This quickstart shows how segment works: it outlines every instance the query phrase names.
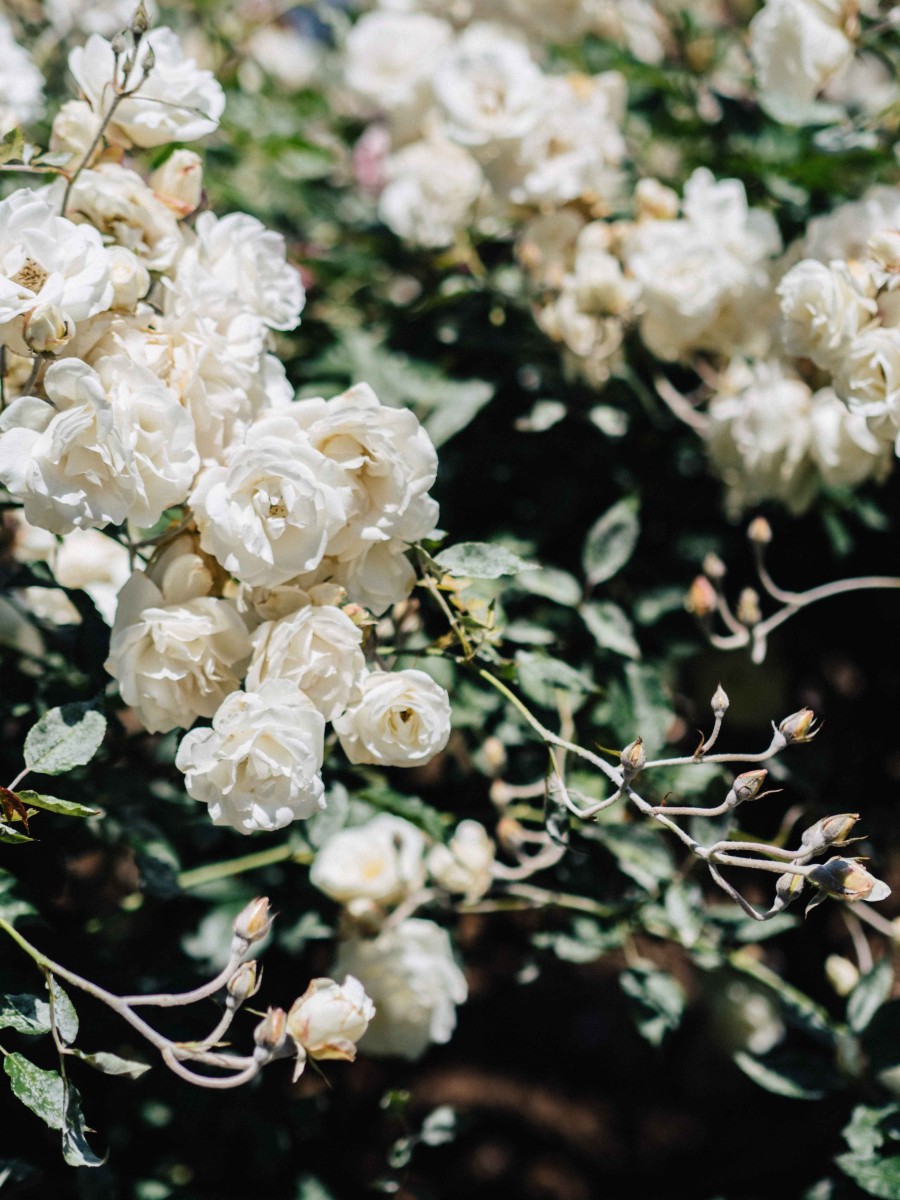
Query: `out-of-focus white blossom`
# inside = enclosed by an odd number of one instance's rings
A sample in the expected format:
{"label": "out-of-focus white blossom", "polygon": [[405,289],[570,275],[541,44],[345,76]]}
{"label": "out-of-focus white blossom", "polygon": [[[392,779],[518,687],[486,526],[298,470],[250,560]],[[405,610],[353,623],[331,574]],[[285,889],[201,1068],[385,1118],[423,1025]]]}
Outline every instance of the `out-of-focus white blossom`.
{"label": "out-of-focus white blossom", "polygon": [[272,832],[324,808],[324,786],[320,774],[324,753],[324,718],[306,697],[289,681],[270,679],[253,692],[235,691],[225,699],[213,717],[212,728],[190,731],[180,743],[175,764],[185,775],[185,788],[193,798],[208,805],[212,822],[248,834],[261,830]]}
{"label": "out-of-focus white blossom", "polygon": [[[139,44],[132,69],[125,80],[119,77],[119,82],[130,94],[117,105],[106,134],[110,141],[126,146],[150,148],[176,141],[192,141],[214,132],[224,109],[224,93],[210,71],[200,69],[192,59],[185,58],[176,34],[168,27],[157,27],[145,34]],[[117,68],[115,53],[110,42],[96,33],[82,46],[75,47],[69,54],[69,68],[85,98],[96,114],[107,115],[114,100],[112,84]],[[146,71],[148,54],[152,49],[152,69]]]}
{"label": "out-of-focus white blossom", "polygon": [[768,0],[750,23],[750,52],[756,72],[761,103],[782,122],[803,124],[811,104],[824,85],[849,63],[854,53],[854,45],[845,32],[846,6],[839,0]]}
{"label": "out-of-focus white blossom", "polygon": [[873,297],[865,293],[844,262],[835,261],[827,265],[808,258],[795,265],[784,277],[777,288],[784,322],[783,333],[785,347],[790,354],[809,358],[821,368],[830,369],[840,360],[852,340],[877,312],[877,305]]}
{"label": "out-of-focus white blossom", "polygon": [[463,820],[458,826],[448,844],[437,844],[429,851],[426,862],[429,873],[439,885],[450,892],[462,894],[469,903],[478,899],[488,891],[492,880],[492,870],[495,858],[495,844],[481,824],[473,820]]}
{"label": "out-of-focus white blossom", "polygon": [[318,851],[310,871],[310,881],[324,893],[340,903],[348,904],[356,900],[367,900],[383,906],[395,905],[422,888],[425,880],[425,839],[419,830],[408,821],[389,814],[380,814],[364,824],[341,830],[330,837]]}
{"label": "out-of-focus white blossom", "polygon": [[184,149],[177,149],[150,176],[150,186],[156,197],[160,200],[179,217],[187,216],[199,206],[202,198],[203,175],[202,160],[195,152]]}
{"label": "out-of-focus white blossom", "polygon": [[372,673],[362,682],[359,700],[333,723],[344,750],[351,762],[404,767],[423,765],[446,746],[450,733],[451,708],[446,691],[419,669]]}
{"label": "out-of-focus white blossom", "polygon": [[466,227],[483,186],[481,168],[467,151],[437,132],[426,139],[409,144],[387,159],[384,168],[386,182],[379,198],[378,215],[394,233],[412,243],[429,248],[438,248],[451,245],[460,231]]}
{"label": "out-of-focus white blossom", "polygon": [[432,921],[412,917],[372,939],[349,939],[341,944],[333,969],[335,974],[349,973],[358,978],[375,1005],[376,1011],[366,1034],[365,1053],[377,1056],[397,1056],[409,1059],[419,1058],[431,1044],[448,1042],[456,1026],[456,1007],[467,999],[468,992],[465,977],[455,962],[450,938],[446,931]]}
{"label": "out-of-focus white blossom", "polygon": [[27,49],[17,42],[8,20],[0,12],[0,137],[17,126],[26,126],[40,118],[44,109],[44,78]]}

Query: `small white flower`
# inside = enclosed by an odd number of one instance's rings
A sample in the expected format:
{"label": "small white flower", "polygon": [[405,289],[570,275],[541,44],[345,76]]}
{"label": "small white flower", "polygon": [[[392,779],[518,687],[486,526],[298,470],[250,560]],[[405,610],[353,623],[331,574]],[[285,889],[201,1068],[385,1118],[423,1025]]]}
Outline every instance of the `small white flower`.
{"label": "small white flower", "polygon": [[344,77],[347,85],[365,105],[373,109],[386,112],[407,125],[415,124],[428,104],[434,72],[454,34],[448,23],[426,13],[403,13],[376,11],[364,15],[354,26],[347,37],[344,49]]}
{"label": "small white flower", "polygon": [[421,888],[425,880],[425,840],[421,832],[407,820],[388,814],[380,814],[363,825],[344,829],[331,836],[318,851],[310,871],[310,882],[337,902],[345,904],[361,899],[385,906],[395,905]]}
{"label": "small white flower", "polygon": [[358,978],[375,1005],[376,1011],[366,1034],[365,1053],[377,1056],[398,1056],[408,1059],[419,1058],[431,1044],[448,1042],[456,1025],[456,1007],[467,999],[468,992],[465,977],[455,962],[449,934],[431,920],[408,919],[373,939],[349,939],[341,944],[333,970],[336,975],[347,972]]}
{"label": "small white flower", "polygon": [[408,767],[425,764],[445,747],[450,735],[451,707],[446,691],[419,669],[372,673],[364,680],[358,702],[333,723],[342,747],[352,763]]}
{"label": "small white flower", "polygon": [[374,542],[359,555],[345,561],[326,556],[313,573],[299,577],[296,585],[308,590],[328,583],[341,588],[349,601],[365,607],[378,617],[395,604],[407,599],[415,586],[417,576],[406,554],[409,546],[396,538],[385,542]]}
{"label": "small white flower", "polygon": [[437,844],[430,849],[426,860],[428,872],[439,885],[448,891],[461,894],[470,902],[480,899],[489,889],[492,879],[492,870],[495,858],[495,844],[481,824],[473,820],[463,820],[458,826],[453,836],[447,844]]}
{"label": "small white flower", "polygon": [[195,799],[208,805],[213,824],[229,826],[246,835],[258,830],[275,831],[298,819],[307,818],[325,806],[324,787],[320,773],[324,752],[324,718],[291,682],[272,679],[252,693],[237,691],[227,697],[215,714],[211,729],[196,730],[184,736],[176,756],[176,766],[185,773],[187,792]]}
{"label": "small white flower", "polygon": [[862,293],[845,262],[834,261],[827,265],[808,259],[797,264],[786,274],[777,288],[784,325],[783,335],[785,346],[789,353],[808,358],[824,369],[831,369],[843,355],[852,340],[877,312],[876,301]]}
{"label": "small white flower", "polygon": [[150,177],[150,185],[155,195],[179,217],[184,217],[195,211],[202,199],[203,181],[202,161],[199,155],[192,151],[178,148],[166,160]]}
{"label": "small white flower", "polygon": [[362,1038],[375,1014],[375,1007],[359,980],[348,974],[341,985],[328,978],[313,979],[305,993],[294,1002],[287,1015],[287,1030],[304,1054],[316,1060],[335,1059],[354,1061],[356,1054],[356,1043]]}
{"label": "small white flower", "polygon": [[875,327],[863,331],[852,340],[834,370],[834,388],[838,395],[849,404],[869,416],[889,415],[896,426],[900,427],[900,327],[884,328]]}
{"label": "small white flower", "polygon": [[311,605],[278,620],[264,622],[254,633],[252,639],[253,653],[245,685],[248,690],[255,690],[268,678],[290,679],[311,701],[329,722],[345,711],[366,672],[365,658],[361,649],[362,631],[341,609],[328,605]]}
{"label": "small white flower", "polygon": [[411,243],[429,248],[450,246],[459,232],[466,227],[483,186],[482,170],[469,153],[436,132],[427,139],[410,144],[388,158],[384,167],[387,182],[379,197],[378,216],[393,232]]}
{"label": "small white flower", "polygon": [[16,41],[11,26],[0,12],[0,136],[17,126],[27,125],[39,118],[44,111],[44,78],[28,51]]}
{"label": "small white flower", "polygon": [[756,72],[761,102],[778,119],[787,123],[803,123],[805,112],[828,80],[834,77],[853,57],[854,47],[840,26],[844,5],[820,0],[768,0],[750,23],[750,52]]}
{"label": "small white flower", "polygon": [[[200,69],[192,59],[185,59],[177,37],[170,28],[158,27],[145,34],[139,45],[135,63],[126,80],[118,79],[129,90],[137,90],[119,103],[107,128],[107,137],[118,144],[148,148],[163,145],[173,141],[192,141],[214,132],[224,109],[224,93],[210,71]],[[96,114],[107,115],[114,100],[112,83],[117,67],[114,51],[109,41],[95,33],[83,47],[75,47],[69,54],[69,68],[85,98]],[[153,67],[144,79],[147,54],[152,49]]]}

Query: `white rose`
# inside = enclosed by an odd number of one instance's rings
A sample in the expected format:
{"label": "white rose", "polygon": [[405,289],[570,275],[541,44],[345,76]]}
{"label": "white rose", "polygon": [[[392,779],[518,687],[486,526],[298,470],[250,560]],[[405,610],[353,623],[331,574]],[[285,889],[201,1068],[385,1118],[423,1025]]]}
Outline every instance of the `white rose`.
{"label": "white rose", "polygon": [[360,699],[333,724],[342,746],[351,763],[409,767],[425,764],[447,745],[450,734],[451,707],[446,691],[419,669],[408,669],[370,674],[362,684]]}
{"label": "white rose", "polygon": [[348,974],[341,986],[330,978],[319,978],[312,980],[305,993],[294,1002],[287,1015],[287,1031],[304,1053],[314,1059],[337,1059],[353,1061],[356,1055],[356,1043],[362,1038],[375,1014],[375,1007],[359,980]]}
{"label": "white rose", "polygon": [[48,200],[47,194],[21,189],[0,201],[0,341],[22,355],[28,351],[24,339],[28,315],[39,306],[56,308],[66,322],[78,323],[110,307],[113,295],[107,258],[99,232],[88,225],[79,226],[60,216]]}
{"label": "white rose", "polygon": [[95,359],[94,367],[112,407],[122,440],[129,447],[137,494],[129,507],[128,517],[140,528],[149,528],[157,522],[167,508],[180,504],[186,499],[199,465],[191,416],[179,403],[177,395],[152,372],[123,354]]}
{"label": "white rose", "polygon": [[326,46],[319,37],[305,34],[290,24],[272,24],[255,28],[245,43],[247,54],[285,90],[294,92],[315,86],[323,63],[326,59]]}
{"label": "white rose", "polygon": [[211,292],[217,294],[219,306],[239,307],[251,313],[272,329],[291,330],[298,324],[305,299],[305,294],[300,273],[286,261],[286,246],[282,235],[265,227],[258,219],[243,213],[233,213],[219,219],[212,212],[204,212],[197,218],[194,229],[196,239],[188,246],[179,262],[174,286],[192,296],[199,286],[212,282]]}
{"label": "white rose", "polygon": [[203,190],[202,161],[199,155],[192,151],[184,149],[176,149],[150,177],[150,185],[155,195],[179,217],[184,217],[195,211],[201,202]]}
{"label": "white rose", "polygon": [[51,404],[29,395],[15,400],[0,417],[0,478],[11,493],[23,502],[27,520],[60,535],[76,528],[100,527],[124,521],[137,497],[132,454],[117,429],[114,410],[96,373],[82,361],[70,359],[49,366],[43,385]]}
{"label": "white rose", "polygon": [[323,781],[320,774],[324,753],[324,718],[288,680],[269,680],[253,693],[235,691],[225,699],[213,717],[212,728],[192,731],[180,742],[175,765],[186,775],[186,789],[193,798],[208,805],[213,824],[226,825],[246,835],[259,830],[274,831],[325,808]]}
{"label": "white rose", "polygon": [[112,246],[107,248],[107,255],[113,292],[111,307],[131,314],[150,289],[151,281],[148,269],[133,252],[121,246]]}
{"label": "white rose", "polygon": [[313,448],[290,414],[259,417],[248,430],[242,444],[236,444],[226,467],[211,466],[202,471],[189,499],[201,534],[201,546],[242,582],[263,586],[278,585],[319,566],[330,540],[345,526],[351,494],[347,472]]}
{"label": "white rose", "polygon": [[893,442],[877,436],[863,414],[850,411],[830,387],[819,391],[812,397],[811,428],[811,455],[824,481],[833,487],[855,487],[868,478],[884,479],[890,469],[893,457]]}
{"label": "white rose", "polygon": [[113,623],[117,605],[117,595],[131,574],[130,556],[127,548],[113,538],[93,529],[76,529],[64,536],[58,544],[52,564],[56,579],[63,587],[85,590],[108,625]]}
{"label": "white rose", "polygon": [[64,153],[80,161],[84,160],[93,145],[101,127],[102,119],[85,100],[70,100],[62,104],[54,119],[51,131],[49,147],[53,153]]}
{"label": "white rose", "polygon": [[447,1043],[456,1027],[456,1007],[467,999],[468,992],[465,977],[455,962],[448,932],[431,921],[416,918],[406,920],[372,940],[350,939],[341,944],[333,969],[335,974],[347,972],[358,978],[375,1005],[376,1011],[366,1035],[365,1052],[377,1056],[398,1056],[409,1059],[419,1058],[431,1043]]}
{"label": "white rose", "polygon": [[310,871],[310,880],[314,886],[336,901],[346,905],[361,898],[383,906],[395,905],[422,888],[425,881],[425,839],[419,830],[408,821],[389,814],[380,814],[363,825],[341,830],[329,838],[318,851]]}
{"label": "white rose", "polygon": [[576,242],[579,234],[585,225],[584,217],[570,209],[567,208],[533,217],[522,226],[517,245],[517,257],[538,286],[554,289],[561,287],[565,275],[570,272],[574,264]]}
{"label": "white rose", "polygon": [[292,584],[310,592],[324,585],[340,588],[344,599],[364,607],[378,617],[392,606],[408,598],[416,584],[415,572],[406,554],[409,547],[404,541],[375,542],[360,555],[345,561],[326,556],[315,570],[296,578]]}
{"label": "white rose", "polygon": [[252,639],[253,653],[245,685],[248,690],[255,690],[268,678],[290,679],[311,701],[329,722],[342,713],[355,695],[366,672],[365,658],[361,649],[362,630],[338,608],[326,605],[306,607],[277,621],[267,621],[254,632]]}
{"label": "white rose", "polygon": [[383,405],[369,385],[362,383],[327,401],[320,398],[297,401],[288,411],[315,450],[342,468],[353,489],[345,526],[330,538],[326,553],[340,559],[352,558],[364,552],[371,544],[396,539],[409,543],[428,535],[435,527],[439,506],[426,494],[436,478],[437,456],[429,436],[411,411]]}
{"label": "white rose", "polygon": [[424,13],[392,13],[377,11],[363,15],[347,36],[344,49],[344,78],[347,85],[368,107],[386,112],[407,127],[414,125],[429,102],[433,76],[441,57],[454,36],[449,23]]}
{"label": "white rose", "polygon": [[[145,34],[139,45],[135,63],[125,83],[129,90],[139,83],[135,93],[120,101],[107,128],[107,137],[113,142],[145,148],[155,147],[174,141],[192,141],[214,132],[224,109],[224,93],[210,71],[199,69],[193,60],[184,58],[177,36],[170,28],[158,27]],[[111,84],[117,72],[116,58],[111,43],[98,35],[92,35],[84,47],[75,47],[69,54],[69,68],[84,96],[96,113],[108,114],[113,99]],[[154,65],[141,83],[148,52],[152,48]]]}
{"label": "white rose", "polygon": [[143,726],[151,732],[167,732],[178,727],[189,728],[198,717],[212,717],[226,696],[237,690],[251,649],[245,624],[227,600],[175,590],[165,577],[162,589],[142,572],[136,572],[121,591],[105,669],[117,680],[123,700],[133,707]]}
{"label": "white rose", "polygon": [[495,151],[523,137],[538,121],[544,101],[545,77],[532,58],[526,45],[510,29],[488,23],[477,23],[468,27],[442,61],[434,77],[434,90],[445,120],[449,136],[464,145]]}
{"label": "white rose", "polygon": [[577,241],[574,274],[572,285],[579,308],[583,311],[603,314],[620,315],[627,311],[633,303],[637,292],[635,284],[624,275],[620,262],[608,249],[608,228],[603,222],[592,222],[581,231]]}
{"label": "white rose", "polygon": [[469,153],[439,134],[434,134],[427,139],[410,144],[388,158],[385,164],[386,184],[379,198],[378,211],[380,219],[397,235],[416,245],[437,249],[451,245],[459,232],[466,227],[483,185],[482,171]]}
{"label": "white rose", "polygon": [[[136,6],[134,0],[44,0],[42,7],[48,20],[59,37],[63,37],[74,30],[83,34],[96,33],[111,37],[128,27],[134,15]],[[151,21],[155,21],[158,11],[155,0],[144,0],[144,6]]]}
{"label": "white rose", "polygon": [[815,0],[768,0],[750,23],[750,52],[756,72],[761,102],[777,119],[790,124],[804,123],[806,112],[825,83],[853,59],[854,46],[839,26],[840,6],[835,6],[833,14]]}
{"label": "white rose", "polygon": [[428,872],[439,885],[448,891],[461,894],[470,902],[477,900],[485,894],[491,886],[493,865],[495,858],[495,844],[481,824],[473,820],[463,820],[458,826],[453,836],[446,845],[438,844],[432,847],[428,854],[426,862]]}
{"label": "white rose", "polygon": [[816,489],[816,473],[810,454],[811,391],[804,382],[787,374],[780,363],[758,362],[751,367],[735,363],[722,379],[721,390],[709,406],[708,449],[714,464],[728,487],[731,506],[740,509],[767,499],[779,499],[795,512],[802,511],[809,503]]}
{"label": "white rose", "polygon": [[863,331],[852,341],[834,369],[834,387],[839,397],[868,416],[889,415],[895,424],[900,428],[900,328],[875,328]]}
{"label": "white rose", "polygon": [[0,136],[18,126],[27,125],[40,118],[44,109],[44,78],[28,51],[17,42],[10,24],[0,12]]}
{"label": "white rose", "polygon": [[900,226],[900,187],[877,185],[868,190],[860,200],[840,204],[829,213],[814,218],[808,223],[803,243],[803,255],[826,263],[834,259],[847,261],[868,257],[868,239],[880,229]]}
{"label": "white rose", "polygon": [[784,277],[776,290],[780,298],[785,346],[789,353],[810,359],[818,366],[828,370],[841,358],[849,343],[877,312],[877,302],[861,293],[845,262],[834,261],[827,266],[814,260],[806,259],[795,265]]}

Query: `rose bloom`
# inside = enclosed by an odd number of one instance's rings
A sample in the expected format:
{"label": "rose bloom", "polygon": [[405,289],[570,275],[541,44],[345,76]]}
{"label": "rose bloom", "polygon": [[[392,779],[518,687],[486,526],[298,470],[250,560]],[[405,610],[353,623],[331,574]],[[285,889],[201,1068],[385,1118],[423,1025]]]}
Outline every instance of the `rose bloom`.
{"label": "rose bloom", "polygon": [[313,979],[305,993],[295,1001],[288,1013],[287,1022],[288,1032],[302,1050],[313,1059],[339,1059],[353,1061],[356,1055],[356,1044],[363,1036],[375,1012],[375,1007],[359,980],[348,974],[341,985],[328,978]]}
{"label": "rose bloom", "polygon": [[[137,61],[127,80],[129,90],[141,79],[148,51],[152,48],[154,59],[152,69],[133,95],[120,101],[105,134],[110,141],[120,145],[150,148],[176,141],[192,141],[214,132],[224,109],[224,92],[209,70],[200,70],[193,60],[185,59],[178,38],[170,28],[158,27],[145,34],[138,47]],[[96,113],[107,114],[112,100],[111,82],[116,70],[115,54],[109,41],[95,33],[84,46],[75,47],[69,54],[69,68],[85,98]]]}
{"label": "rose bloom", "polygon": [[438,844],[432,847],[427,856],[426,863],[428,871],[434,880],[445,890],[463,895],[467,901],[472,902],[483,896],[490,888],[495,857],[495,844],[481,824],[473,820],[463,820],[458,826],[453,836],[446,845]]}
{"label": "rose bloom", "polygon": [[419,669],[372,673],[364,680],[358,702],[333,723],[342,746],[351,763],[407,767],[425,764],[447,745],[450,734],[451,707],[446,691]]}
{"label": "rose bloom", "polygon": [[267,678],[289,679],[310,699],[328,722],[342,713],[354,697],[366,672],[365,658],[361,649],[362,631],[341,609],[328,605],[311,605],[276,621],[267,621],[254,632],[252,639],[253,653],[245,685],[248,690],[255,690]]}
{"label": "rose bloom", "polygon": [[831,369],[844,354],[850,342],[877,312],[877,305],[874,299],[864,294],[845,262],[834,261],[827,265],[807,258],[795,265],[782,279],[777,289],[784,323],[783,334],[785,346],[790,354],[809,358],[817,365],[825,369]]}
{"label": "rose bloom", "polygon": [[19,45],[6,18],[0,12],[0,136],[19,126],[27,125],[40,118],[44,109],[44,77],[25,48]]}
{"label": "rose bloom", "polygon": [[378,211],[380,219],[396,234],[413,244],[429,248],[439,248],[451,245],[459,232],[467,226],[483,186],[482,170],[468,152],[438,133],[409,145],[389,157],[384,165],[386,184],[379,198]]}
{"label": "rose bloom", "polygon": [[242,582],[256,586],[275,586],[319,566],[330,540],[345,526],[352,492],[346,471],[315,449],[291,415],[279,413],[260,417],[249,428],[241,444],[235,444],[226,466],[208,466],[200,475],[190,500],[201,535],[201,546]]}
{"label": "rose bloom", "polygon": [[455,962],[448,932],[432,921],[414,918],[404,921],[373,939],[350,939],[340,944],[333,970],[335,974],[349,973],[358,978],[374,1003],[376,1011],[366,1034],[365,1053],[377,1056],[396,1056],[415,1060],[433,1043],[447,1043],[456,1025],[456,1006],[467,999],[468,992],[465,977]]}
{"label": "rose bloom", "polygon": [[137,491],[131,452],[117,429],[115,413],[98,374],[80,360],[70,359],[52,364],[45,374],[44,389],[52,404],[26,395],[12,402],[0,417],[0,480],[14,496],[22,501],[28,522],[62,535],[76,528],[102,527],[124,521],[136,499]]}
{"label": "rose bloom", "polygon": [[408,598],[416,584],[416,574],[405,552],[410,548],[404,541],[393,539],[385,542],[376,542],[357,556],[345,561],[326,556],[314,571],[298,578],[295,582],[304,589],[311,589],[328,584],[341,588],[349,601],[363,606],[377,616],[382,614],[393,605]]}
{"label": "rose bloom", "polygon": [[251,650],[246,626],[229,601],[205,594],[210,584],[209,573],[196,555],[179,555],[166,565],[159,586],[143,572],[136,572],[121,591],[105,669],[117,680],[123,700],[133,707],[140,721],[151,732],[167,732],[178,727],[189,728],[198,717],[213,717],[225,697],[238,689]]}
{"label": "rose bloom", "polygon": [[262,684],[255,692],[235,691],[225,699],[213,718],[212,728],[192,731],[180,742],[175,764],[185,775],[186,790],[194,799],[207,804],[213,824],[228,826],[243,834],[280,829],[297,819],[306,818],[325,807],[324,788],[320,772],[324,754],[324,720],[309,700],[289,681],[273,679]]}
{"label": "rose bloom", "polygon": [[53,311],[62,325],[76,324],[108,308],[113,297],[107,258],[99,232],[90,226],[78,226],[59,215],[45,194],[22,188],[0,201],[0,342],[22,355],[29,351],[29,316],[36,310]]}
{"label": "rose bloom", "polygon": [[310,882],[333,899],[344,904],[361,899],[388,906],[396,904],[424,886],[425,876],[424,856],[425,840],[421,832],[407,820],[388,814],[380,814],[364,824],[341,830],[328,839],[319,850],[310,870]]}
{"label": "rose bloom", "polygon": [[804,123],[804,114],[824,85],[851,61],[855,48],[841,27],[846,10],[840,0],[768,0],[750,23],[750,52],[756,72],[761,104],[781,121],[791,124]]}

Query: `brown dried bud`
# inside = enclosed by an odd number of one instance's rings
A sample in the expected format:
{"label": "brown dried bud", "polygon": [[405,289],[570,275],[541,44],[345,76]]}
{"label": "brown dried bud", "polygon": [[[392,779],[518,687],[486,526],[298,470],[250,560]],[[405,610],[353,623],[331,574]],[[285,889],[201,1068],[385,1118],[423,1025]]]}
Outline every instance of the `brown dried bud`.
{"label": "brown dried bud", "polygon": [[736,612],[737,618],[742,624],[752,627],[759,623],[762,618],[759,595],[753,588],[746,588],[741,591],[738,601]]}
{"label": "brown dried bud", "polygon": [[750,524],[747,531],[747,535],[750,541],[760,546],[769,544],[772,540],[773,536],[770,524],[764,517],[756,517]]}
{"label": "brown dried bud", "polygon": [[234,932],[233,951],[239,953],[246,949],[265,938],[271,928],[273,917],[270,912],[268,897],[258,897],[249,903],[235,919],[233,928]]}
{"label": "brown dried bud", "polygon": [[846,846],[848,837],[859,818],[859,814],[845,813],[823,818],[805,830],[801,836],[801,844],[807,855],[815,855],[821,853],[832,846]]}
{"label": "brown dried bud", "polygon": [[729,697],[720,684],[719,684],[711,700],[711,707],[715,718],[720,719],[724,716],[729,707],[730,703]]}
{"label": "brown dried bud", "polygon": [[715,612],[717,605],[716,592],[706,575],[699,575],[694,580],[687,594],[685,601],[685,608],[699,618],[708,616]]}
{"label": "brown dried bud", "polygon": [[638,737],[620,752],[620,757],[624,778],[628,781],[642,770],[646,763],[646,753],[644,749],[642,739]]}
{"label": "brown dried bud", "polygon": [[866,900],[877,901],[885,898],[891,893],[888,885],[874,877],[858,860],[835,857],[816,867],[808,874],[808,879],[828,895],[851,902]]}
{"label": "brown dried bud", "polygon": [[732,808],[740,804],[757,798],[769,773],[763,768],[742,773],[734,779],[728,799]]}
{"label": "brown dried bud", "polygon": [[778,729],[787,744],[800,743],[812,740],[816,735],[820,727],[813,728],[815,717],[814,711],[808,708],[804,708],[788,716],[779,724]]}
{"label": "brown dried bud", "polygon": [[286,1012],[281,1008],[271,1007],[267,1010],[266,1016],[254,1031],[254,1040],[257,1046],[256,1057],[261,1058],[276,1057],[283,1053],[293,1052],[293,1045],[288,1040]]}
{"label": "brown dried bud", "polygon": [[258,969],[258,964],[256,960],[249,960],[240,966],[228,981],[227,988],[231,1008],[237,1008],[256,993],[261,985],[261,973]]}

